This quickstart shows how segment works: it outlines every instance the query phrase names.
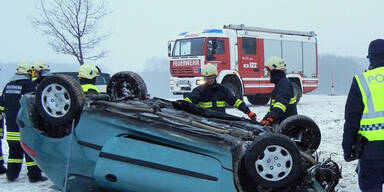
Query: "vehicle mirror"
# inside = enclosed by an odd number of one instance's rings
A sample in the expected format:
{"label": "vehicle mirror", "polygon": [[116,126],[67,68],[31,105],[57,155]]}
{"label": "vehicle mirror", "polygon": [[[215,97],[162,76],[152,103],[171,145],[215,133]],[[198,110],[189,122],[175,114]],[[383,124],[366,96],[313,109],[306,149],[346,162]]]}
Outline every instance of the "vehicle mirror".
{"label": "vehicle mirror", "polygon": [[168,57],[172,56],[171,55],[171,42],[168,42]]}

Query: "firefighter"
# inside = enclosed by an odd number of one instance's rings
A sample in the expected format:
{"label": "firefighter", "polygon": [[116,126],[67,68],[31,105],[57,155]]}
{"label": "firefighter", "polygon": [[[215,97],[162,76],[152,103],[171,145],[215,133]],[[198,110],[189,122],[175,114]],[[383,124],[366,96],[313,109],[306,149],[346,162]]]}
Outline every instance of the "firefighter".
{"label": "firefighter", "polygon": [[80,83],[84,92],[86,95],[91,94],[99,94],[100,92],[96,86],[95,85],[96,81],[96,77],[100,75],[101,73],[100,69],[96,66],[92,64],[84,64],[80,66],[78,76],[80,80]]}
{"label": "firefighter", "polygon": [[[344,159],[348,162],[353,160],[359,158],[358,166],[356,170],[358,174],[359,186],[361,191],[382,191],[382,187],[384,182],[384,102],[384,39],[377,39],[369,43],[368,53],[368,57],[370,63],[368,71],[354,76],[350,90],[347,99],[345,107],[345,120],[342,145],[344,155]],[[359,134],[364,142],[356,142]]]}
{"label": "firefighter", "polygon": [[34,183],[32,182],[44,181],[48,178],[41,176],[41,171],[34,161],[24,151],[20,145],[20,135],[19,128],[16,122],[17,114],[20,108],[19,101],[23,94],[35,91],[35,87],[31,80],[32,68],[31,64],[22,62],[17,67],[15,76],[13,77],[11,81],[6,84],[2,93],[1,99],[4,106],[6,119],[7,133],[7,140],[9,147],[9,152],[7,164],[7,173],[6,173],[8,181],[15,181],[18,177],[21,170],[23,159],[23,155],[25,155],[26,165],[27,166],[29,182]]}
{"label": "firefighter", "polygon": [[190,103],[197,104],[199,107],[212,109],[218,111],[225,112],[226,103],[227,103],[235,108],[237,108],[246,114],[247,114],[250,119],[256,121],[257,117],[255,113],[250,111],[250,110],[242,100],[238,98],[237,99],[228,88],[216,82],[216,78],[218,73],[216,65],[209,63],[202,66],[201,70],[201,74],[204,78],[205,83],[193,89],[191,93],[187,94],[185,100]]}
{"label": "firefighter", "polygon": [[268,59],[266,63],[266,68],[270,76],[270,81],[275,84],[274,88],[271,94],[271,98],[270,105],[268,112],[261,121],[261,125],[266,126],[270,126],[274,127],[278,125],[285,119],[290,116],[297,114],[296,97],[294,96],[293,87],[289,79],[287,79],[285,74],[286,66],[283,59],[277,56],[273,56]]}
{"label": "firefighter", "polygon": [[46,64],[41,62],[37,62],[33,64],[32,77],[32,79],[37,86],[42,80],[44,76],[47,76],[48,72],[49,74],[50,69],[49,65]]}
{"label": "firefighter", "polygon": [[1,123],[0,126],[0,175],[6,173],[6,168],[4,166],[4,159],[2,149],[2,143],[1,139],[2,140],[4,136],[3,131],[4,133],[4,109],[2,100],[0,98],[0,120],[1,118],[0,123]]}

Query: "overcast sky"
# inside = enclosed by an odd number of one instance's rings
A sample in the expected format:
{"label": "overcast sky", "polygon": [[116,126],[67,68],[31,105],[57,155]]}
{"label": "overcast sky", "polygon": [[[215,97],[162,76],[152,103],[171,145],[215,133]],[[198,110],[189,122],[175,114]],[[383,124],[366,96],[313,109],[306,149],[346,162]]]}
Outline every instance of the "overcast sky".
{"label": "overcast sky", "polygon": [[[195,0],[191,1],[173,0],[109,0],[109,7],[113,11],[104,21],[102,31],[112,32],[112,36],[101,46],[109,51],[109,55],[104,59],[94,62],[102,67],[108,67],[111,72],[126,70],[140,71],[151,66],[144,66],[145,61],[153,57],[167,58],[167,41],[184,31],[201,31],[208,28],[219,28],[226,24],[244,24],[253,26],[293,30],[314,31],[318,34],[318,48],[320,54],[328,53],[346,56],[365,57],[367,53],[367,47],[370,41],[377,38],[384,38],[384,0],[355,1],[351,0],[252,0],[246,1],[236,0]],[[61,62],[76,63],[75,57],[70,56],[58,55],[48,46],[46,38],[31,27],[30,18],[39,14],[34,5],[40,1],[34,0],[0,0],[0,24],[0,63],[26,61]]]}

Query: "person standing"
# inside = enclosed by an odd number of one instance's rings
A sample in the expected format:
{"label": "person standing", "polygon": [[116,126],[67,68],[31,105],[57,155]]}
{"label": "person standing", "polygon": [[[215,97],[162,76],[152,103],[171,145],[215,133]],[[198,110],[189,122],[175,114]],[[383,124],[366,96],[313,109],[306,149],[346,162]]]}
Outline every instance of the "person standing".
{"label": "person standing", "polygon": [[99,94],[100,92],[96,86],[95,87],[96,81],[96,77],[99,76],[100,76],[101,72],[99,68],[96,66],[92,64],[82,64],[79,69],[78,76],[80,80],[81,88],[82,86],[83,91],[86,95],[91,94]]}
{"label": "person standing", "polygon": [[1,141],[4,137],[4,109],[3,104],[0,98],[0,120],[1,118],[0,123],[1,123],[0,126],[0,175],[3,174],[5,174],[7,170],[6,169],[4,166],[4,158],[2,148],[2,141]]}
{"label": "person standing", "polygon": [[[347,99],[345,107],[345,122],[344,126],[342,146],[344,154],[344,159],[348,162],[359,158],[358,166],[356,170],[358,174],[359,187],[361,191],[366,192],[370,191],[375,192],[381,192],[384,181],[384,92],[384,39],[377,39],[370,42],[368,50],[368,58],[370,63],[369,68],[366,72],[354,76]],[[362,136],[362,142],[358,142],[358,135]]]}
{"label": "person standing", "polygon": [[226,103],[238,109],[244,113],[247,114],[250,119],[256,121],[257,117],[255,113],[250,111],[250,110],[246,105],[241,99],[236,97],[228,88],[216,82],[216,78],[218,73],[216,65],[209,63],[202,66],[201,70],[201,74],[204,78],[205,83],[193,89],[191,93],[187,94],[185,101],[195,104],[202,108],[206,108],[211,109],[218,111],[225,112]]}
{"label": "person standing", "polygon": [[14,181],[18,178],[21,168],[23,160],[23,156],[25,156],[26,163],[28,171],[28,178],[30,183],[47,180],[47,178],[41,175],[41,171],[34,161],[29,155],[25,153],[20,144],[20,136],[19,127],[16,122],[17,114],[20,108],[19,101],[23,94],[35,91],[35,86],[32,82],[31,78],[32,68],[31,64],[22,62],[17,67],[15,76],[13,77],[11,81],[6,84],[2,93],[1,100],[4,105],[4,109],[6,118],[7,134],[7,140],[9,147],[9,153],[7,163],[7,172],[6,174],[8,181]]}
{"label": "person standing", "polygon": [[274,127],[274,125],[278,125],[284,120],[288,117],[297,114],[296,97],[294,96],[293,87],[290,80],[286,76],[285,72],[286,68],[286,64],[285,64],[283,59],[277,56],[273,56],[268,59],[266,63],[266,68],[270,76],[270,81],[275,84],[275,86],[271,94],[270,108],[269,108],[268,112],[261,121],[261,125],[266,126],[270,126]]}

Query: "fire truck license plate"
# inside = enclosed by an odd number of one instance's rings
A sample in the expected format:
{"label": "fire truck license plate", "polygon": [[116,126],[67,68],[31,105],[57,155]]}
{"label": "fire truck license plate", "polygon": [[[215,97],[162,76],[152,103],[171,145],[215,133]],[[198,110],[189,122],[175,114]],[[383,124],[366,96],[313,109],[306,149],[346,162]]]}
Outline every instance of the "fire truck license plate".
{"label": "fire truck license plate", "polygon": [[179,83],[181,85],[190,85],[189,81],[187,80],[180,80]]}

